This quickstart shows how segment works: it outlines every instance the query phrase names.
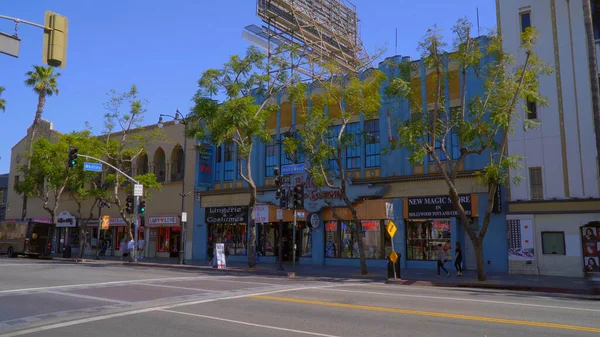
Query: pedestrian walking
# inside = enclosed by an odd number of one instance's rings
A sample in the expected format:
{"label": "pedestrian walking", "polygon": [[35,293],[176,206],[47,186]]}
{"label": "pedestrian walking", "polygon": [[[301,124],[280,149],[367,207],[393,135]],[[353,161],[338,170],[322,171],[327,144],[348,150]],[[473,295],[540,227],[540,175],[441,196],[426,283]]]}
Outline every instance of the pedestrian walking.
{"label": "pedestrian walking", "polygon": [[456,269],[457,273],[457,276],[462,276],[462,254],[460,241],[456,243],[455,256],[455,260],[454,265]]}
{"label": "pedestrian walking", "polygon": [[446,255],[442,246],[442,244],[438,244],[438,248],[437,250],[438,254],[437,267],[437,275],[440,276],[440,269],[444,270],[445,273],[446,271],[447,276],[450,277],[450,272],[445,268],[444,264],[446,261]]}
{"label": "pedestrian walking", "polygon": [[119,249],[119,250],[121,253],[121,260],[123,260],[128,255],[127,252],[127,242],[124,237],[120,242]]}
{"label": "pedestrian walking", "polygon": [[133,262],[133,256],[135,248],[135,243],[133,239],[134,238],[131,238],[127,245],[128,253],[128,260],[129,262]]}
{"label": "pedestrian walking", "polygon": [[138,258],[139,260],[143,259],[143,253],[145,249],[145,241],[143,237],[143,235],[138,241]]}

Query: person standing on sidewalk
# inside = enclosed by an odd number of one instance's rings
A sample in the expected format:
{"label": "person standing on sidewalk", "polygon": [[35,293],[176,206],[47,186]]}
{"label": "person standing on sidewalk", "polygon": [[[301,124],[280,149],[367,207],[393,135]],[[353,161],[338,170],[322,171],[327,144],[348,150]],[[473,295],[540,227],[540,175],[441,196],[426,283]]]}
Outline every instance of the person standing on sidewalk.
{"label": "person standing on sidewalk", "polygon": [[438,254],[437,267],[437,275],[440,276],[440,269],[444,270],[445,273],[446,271],[447,276],[450,277],[450,272],[445,268],[444,264],[446,261],[446,254],[443,249],[442,244],[438,244],[438,248],[437,250]]}
{"label": "person standing on sidewalk", "polygon": [[145,244],[146,244],[144,239],[143,236],[138,240],[138,258],[139,260],[143,259],[143,255],[145,248]]}
{"label": "person standing on sidewalk", "polygon": [[131,238],[127,245],[128,253],[128,260],[129,262],[133,262],[133,256],[135,248],[135,243],[133,239],[134,238]]}
{"label": "person standing on sidewalk", "polygon": [[460,242],[457,242],[456,244],[455,255],[455,261],[454,265],[457,271],[457,276],[462,276],[462,257],[461,246]]}

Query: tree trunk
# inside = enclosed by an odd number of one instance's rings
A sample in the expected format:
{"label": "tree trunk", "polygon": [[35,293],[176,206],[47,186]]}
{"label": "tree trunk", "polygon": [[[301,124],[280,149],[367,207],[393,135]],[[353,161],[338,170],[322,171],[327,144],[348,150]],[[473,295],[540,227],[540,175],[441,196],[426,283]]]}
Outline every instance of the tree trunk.
{"label": "tree trunk", "polygon": [[486,279],[485,265],[484,258],[483,249],[483,245],[482,243],[483,239],[478,238],[474,240],[472,240],[472,242],[474,247],[475,253],[477,272],[477,277],[479,281],[485,281]]}
{"label": "tree trunk", "polygon": [[[38,104],[35,116],[32,124],[30,142],[29,146],[28,163],[28,170],[31,166],[31,162],[30,158],[32,154],[34,141],[39,127],[39,122],[40,122],[46,98],[45,90],[41,90],[38,96]],[[23,195],[22,213],[21,217],[23,221],[26,217],[27,211],[27,207],[28,199],[26,195]]]}
{"label": "tree trunk", "polygon": [[79,219],[80,223],[78,227],[79,228],[79,232],[80,240],[78,256],[79,258],[83,258],[84,253],[85,249],[86,238],[85,231],[85,227],[83,223],[82,219]]}
{"label": "tree trunk", "polygon": [[600,86],[598,78],[597,57],[595,50],[594,28],[593,27],[591,4],[591,0],[583,0],[584,25],[586,33],[588,50],[587,49],[589,75],[591,82],[592,106],[593,110],[595,133],[595,139],[597,151],[597,164],[600,168]]}
{"label": "tree trunk", "polygon": [[248,239],[247,246],[248,266],[250,268],[256,268],[256,232],[254,216],[254,210],[256,203],[256,196],[257,192],[256,186],[252,178],[250,155],[245,158],[246,165],[247,175],[246,179],[250,189],[250,198],[248,210],[249,214],[248,215],[249,219],[248,226]]}
{"label": "tree trunk", "polygon": [[[362,238],[362,224],[357,214],[356,210],[354,206],[345,193],[345,186],[343,185],[342,188],[342,193],[343,199],[351,213],[352,217],[354,221],[354,234],[357,239],[357,242],[359,253],[361,272],[362,275],[368,275],[368,270],[367,266],[364,246]],[[341,183],[345,184],[344,182]]]}

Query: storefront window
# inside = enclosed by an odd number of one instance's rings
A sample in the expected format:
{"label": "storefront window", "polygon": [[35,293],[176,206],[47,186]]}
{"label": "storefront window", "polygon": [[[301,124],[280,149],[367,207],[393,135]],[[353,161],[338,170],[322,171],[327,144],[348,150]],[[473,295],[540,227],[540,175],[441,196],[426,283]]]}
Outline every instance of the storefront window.
{"label": "storefront window", "polygon": [[423,260],[434,261],[438,259],[438,254],[437,247],[441,243],[446,253],[445,259],[452,260],[452,253],[450,252],[451,238],[451,228],[449,219],[441,220],[406,221],[407,239],[407,260]]}
{"label": "storefront window", "polygon": [[262,256],[277,256],[277,248],[276,246],[278,238],[276,229],[275,228],[275,224],[264,223],[258,225],[257,248],[258,253]]}
{"label": "storefront window", "polygon": [[229,255],[237,255],[242,256],[246,255],[247,234],[246,229],[246,224],[241,224],[212,224],[209,230],[209,236],[213,237],[215,243],[225,243],[225,248],[228,252]]}
{"label": "storefront window", "polygon": [[[328,222],[325,226],[326,231],[325,254],[327,258],[345,258],[356,259],[360,258],[358,243],[358,239],[355,234],[353,228],[353,222],[344,222],[340,223],[334,222]],[[365,251],[365,257],[368,259],[385,259],[386,247],[391,247],[391,242],[382,229],[382,224],[381,220],[362,220],[362,234],[359,238],[362,240]]]}
{"label": "storefront window", "polygon": [[304,224],[302,228],[299,228],[301,235],[301,241],[302,239],[301,248],[301,256],[304,257],[312,257],[312,231],[310,227]]}
{"label": "storefront window", "polygon": [[337,222],[327,222],[325,225],[325,256],[328,258],[334,258],[339,257],[339,237],[338,226]]}
{"label": "storefront window", "polygon": [[170,238],[170,228],[163,227],[159,227],[161,228],[158,228],[158,252],[170,252],[169,248]]}
{"label": "storefront window", "polygon": [[86,250],[96,249],[97,243],[97,227],[87,227],[86,230],[86,237],[85,246],[84,246]]}
{"label": "storefront window", "polygon": [[121,241],[125,240],[126,241],[127,241],[128,235],[126,235],[126,227],[122,226],[118,227],[116,227],[117,236],[116,245],[116,249],[119,250],[120,248]]}

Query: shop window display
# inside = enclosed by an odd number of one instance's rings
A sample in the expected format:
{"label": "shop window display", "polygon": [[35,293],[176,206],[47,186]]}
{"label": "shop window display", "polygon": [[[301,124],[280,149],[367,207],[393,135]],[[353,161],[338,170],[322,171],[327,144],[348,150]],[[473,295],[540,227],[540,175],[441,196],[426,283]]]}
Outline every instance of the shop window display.
{"label": "shop window display", "polygon": [[[437,246],[440,243],[446,252],[450,252],[451,244],[451,229],[449,220],[445,220],[406,221],[407,239],[407,260],[418,260],[435,261],[438,259]],[[445,260],[452,260],[452,254],[448,253]]]}
{"label": "shop window display", "polygon": [[[328,222],[325,227],[326,231],[325,254],[327,258],[341,258],[356,259],[360,258],[358,246],[358,239],[353,230],[353,222]],[[360,238],[363,242],[366,259],[384,259],[387,250],[391,250],[391,243],[389,238],[383,229],[381,220],[362,220],[362,234]]]}
{"label": "shop window display", "polygon": [[159,228],[158,229],[158,252],[169,252],[170,232],[169,228],[163,227]]}
{"label": "shop window display", "polygon": [[245,224],[213,224],[210,229],[209,236],[213,237],[215,243],[224,243],[227,255],[231,255],[246,256],[247,233]]}
{"label": "shop window display", "polygon": [[276,245],[278,241],[278,237],[277,232],[275,229],[275,224],[264,223],[259,225],[258,238],[257,250],[260,255],[265,256],[275,256],[278,254]]}

